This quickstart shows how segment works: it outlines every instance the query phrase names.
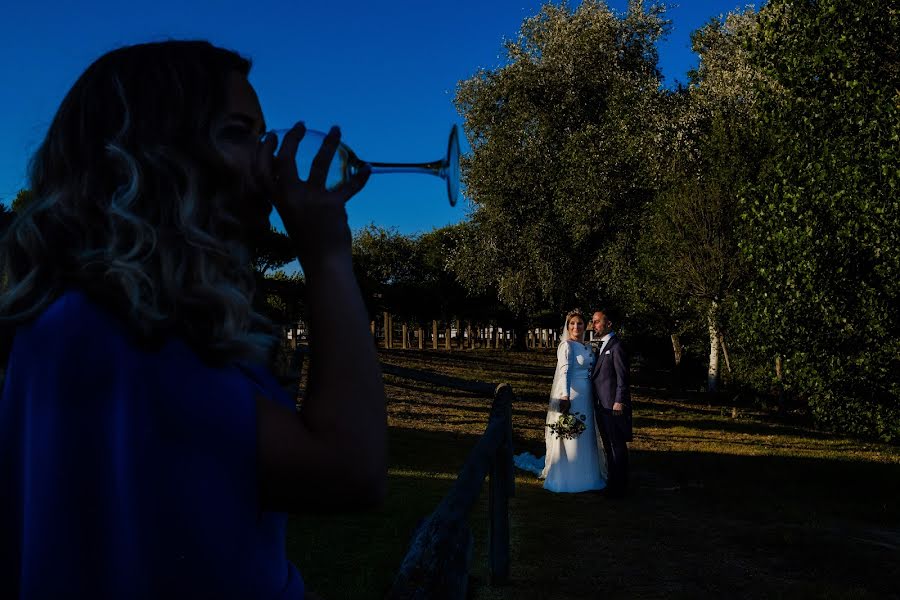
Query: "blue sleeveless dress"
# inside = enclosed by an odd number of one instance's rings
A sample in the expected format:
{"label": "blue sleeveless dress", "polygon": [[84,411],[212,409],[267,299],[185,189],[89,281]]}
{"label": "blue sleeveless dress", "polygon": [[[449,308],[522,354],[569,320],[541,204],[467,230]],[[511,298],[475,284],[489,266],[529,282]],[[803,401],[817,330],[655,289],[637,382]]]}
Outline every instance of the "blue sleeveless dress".
{"label": "blue sleeveless dress", "polygon": [[217,598],[298,599],[304,596],[303,578],[285,556],[286,515],[261,511],[258,498],[255,396],[260,394],[292,406],[292,401],[264,368],[243,366],[207,367],[181,339],[168,339],[161,351],[145,352],[133,345],[121,324],[80,292],[70,291],[59,298],[34,321],[16,330],[0,400],[0,598]]}

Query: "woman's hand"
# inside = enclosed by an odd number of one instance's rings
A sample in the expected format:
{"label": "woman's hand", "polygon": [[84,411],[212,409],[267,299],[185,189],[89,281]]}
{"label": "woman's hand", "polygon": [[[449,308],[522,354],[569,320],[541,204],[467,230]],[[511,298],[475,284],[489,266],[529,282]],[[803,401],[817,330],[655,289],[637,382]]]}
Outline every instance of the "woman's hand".
{"label": "woman's hand", "polygon": [[275,208],[281,217],[287,232],[296,247],[301,263],[317,258],[322,258],[341,253],[349,254],[351,237],[344,204],[365,185],[371,171],[366,167],[337,189],[329,190],[325,188],[328,171],[340,142],[340,129],[332,127],[312,163],[308,180],[304,181],[299,178],[295,160],[297,149],[306,131],[304,123],[297,123],[285,136],[278,154],[274,154],[277,143],[276,135],[270,134],[265,138],[259,155],[257,167],[262,179],[270,190]]}
{"label": "woman's hand", "polygon": [[[350,236],[344,203],[364,186],[370,171],[362,171],[336,190],[325,189],[328,168],[341,141],[338,128],[331,129],[311,165],[308,181],[298,178],[294,155],[306,129],[299,123],[285,135],[280,151],[275,155],[276,139],[267,137],[259,149],[259,175],[271,185],[273,202],[296,249],[306,277],[306,301],[310,348],[316,359],[310,362],[303,411],[299,414],[266,399],[257,398],[259,484],[261,501],[268,511],[299,510],[310,506],[326,508],[373,506],[384,500],[387,487],[387,424],[384,389],[377,357],[369,328],[368,314],[352,268]],[[347,361],[347,348],[354,348],[352,366]]]}

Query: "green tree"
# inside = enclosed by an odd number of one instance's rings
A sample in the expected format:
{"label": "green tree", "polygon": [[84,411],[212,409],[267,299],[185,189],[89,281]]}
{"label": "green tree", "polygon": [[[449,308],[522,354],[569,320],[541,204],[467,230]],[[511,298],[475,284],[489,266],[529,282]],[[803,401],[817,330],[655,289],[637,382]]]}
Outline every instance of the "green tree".
{"label": "green tree", "polygon": [[760,12],[760,28],[750,47],[751,58],[772,82],[760,91],[761,118],[758,140],[773,153],[749,187],[740,207],[743,224],[741,249],[753,276],[735,305],[746,346],[768,363],[776,356],[784,356],[784,383],[788,390],[808,400],[818,423],[845,431],[900,440],[900,253],[900,56],[898,52],[900,12],[894,0],[821,0],[814,2],[769,1]]}
{"label": "green tree", "polygon": [[641,287],[646,312],[667,315],[676,355],[680,344],[678,336],[689,328],[703,327],[709,340],[707,390],[718,390],[720,351],[726,349],[721,313],[741,278],[742,268],[737,252],[736,211],[739,195],[746,178],[758,165],[761,156],[750,142],[749,125],[756,118],[756,90],[762,75],[748,62],[746,44],[756,30],[756,13],[748,10],[712,20],[692,35],[692,47],[699,57],[699,67],[691,72],[688,88],[674,91],[668,99],[671,135],[667,136],[667,151],[663,160],[660,192],[647,208],[639,247]]}
{"label": "green tree", "polygon": [[252,244],[252,262],[254,270],[261,276],[284,266],[296,259],[297,255],[293,244],[287,235],[278,231],[271,226],[268,231],[258,237]]}
{"label": "green tree", "polygon": [[4,233],[11,223],[15,217],[16,213],[14,209],[12,210],[5,205],[0,203],[0,234]]}
{"label": "green tree", "polygon": [[295,323],[304,319],[306,315],[305,292],[305,280],[302,274],[296,272],[289,274],[281,270],[266,274],[260,285],[257,296],[262,302],[259,307],[273,322],[282,324]]}
{"label": "green tree", "polygon": [[449,258],[465,224],[444,227],[425,234],[409,236],[371,224],[356,233],[353,244],[354,268],[372,317],[376,317],[380,311],[386,310],[406,321],[423,325],[430,319],[447,320],[455,318],[487,318],[498,303],[469,293],[449,268]]}
{"label": "green tree", "polygon": [[295,322],[302,319],[305,309],[304,297],[305,283],[300,274],[289,275],[280,269],[297,258],[293,244],[288,236],[270,227],[267,231],[251,242],[251,261],[257,288],[254,303],[257,309],[277,323]]}
{"label": "green tree", "polygon": [[19,213],[32,203],[34,199],[34,195],[32,191],[28,189],[20,189],[11,205],[12,210],[17,213]]}
{"label": "green tree", "polygon": [[444,321],[459,318],[497,321],[506,317],[494,295],[472,294],[458,279],[451,267],[451,257],[467,224],[463,223],[436,229],[415,239],[415,254],[417,263],[414,295],[419,298],[422,307],[418,312],[423,319],[434,319]]}
{"label": "green tree", "polygon": [[368,308],[370,317],[374,319],[380,312],[387,310],[402,317],[408,316],[407,303],[404,292],[410,281],[414,279],[415,265],[414,241],[391,228],[384,228],[371,224],[354,233],[353,254],[354,270]]}
{"label": "green tree", "polygon": [[655,44],[665,29],[662,7],[633,0],[626,15],[616,15],[603,2],[587,0],[574,9],[547,3],[536,16],[526,19],[516,40],[506,43],[507,65],[495,70],[482,70],[459,84],[455,102],[465,121],[465,130],[473,152],[463,164],[467,195],[474,205],[470,224],[462,230],[451,261],[455,273],[471,291],[492,291],[521,321],[546,308],[559,312],[576,305],[591,306],[601,301],[626,304],[634,266],[640,214],[655,185],[653,154],[658,151],[660,82]]}

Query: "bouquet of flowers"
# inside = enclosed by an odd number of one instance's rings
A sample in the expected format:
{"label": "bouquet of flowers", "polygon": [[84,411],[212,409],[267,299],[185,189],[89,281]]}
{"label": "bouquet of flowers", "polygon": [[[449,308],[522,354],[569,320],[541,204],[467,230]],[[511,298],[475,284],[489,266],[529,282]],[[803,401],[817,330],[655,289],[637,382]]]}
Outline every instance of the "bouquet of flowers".
{"label": "bouquet of flowers", "polygon": [[574,413],[564,412],[558,418],[556,422],[547,424],[553,434],[559,439],[576,439],[586,428],[586,415],[578,412]]}

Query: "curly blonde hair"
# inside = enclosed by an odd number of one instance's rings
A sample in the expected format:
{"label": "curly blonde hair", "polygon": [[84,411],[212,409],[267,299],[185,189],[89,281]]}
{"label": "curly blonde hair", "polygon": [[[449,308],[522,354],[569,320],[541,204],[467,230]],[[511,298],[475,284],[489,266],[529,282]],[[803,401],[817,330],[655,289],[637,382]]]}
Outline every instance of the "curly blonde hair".
{"label": "curly blonde hair", "polygon": [[242,222],[235,210],[250,192],[218,151],[212,137],[212,122],[225,108],[228,80],[235,72],[246,77],[251,63],[237,54],[205,42],[171,41],[124,47],[100,57],[81,76],[64,99],[30,167],[30,186],[35,198],[9,228],[0,243],[0,264],[5,285],[0,301],[5,350],[15,326],[33,319],[66,290],[77,289],[127,322],[140,341],[151,343],[172,334],[180,335],[209,363],[240,359],[267,361],[276,341],[271,323],[252,307],[255,283]]}

